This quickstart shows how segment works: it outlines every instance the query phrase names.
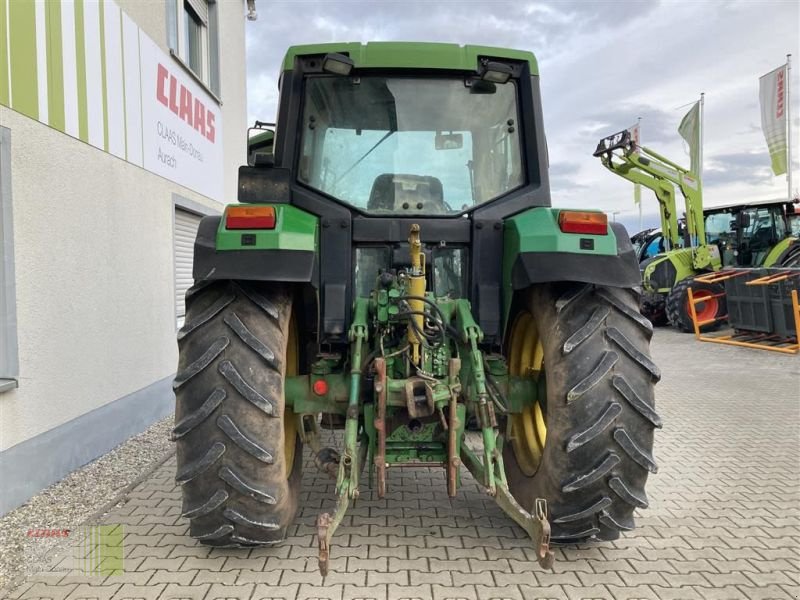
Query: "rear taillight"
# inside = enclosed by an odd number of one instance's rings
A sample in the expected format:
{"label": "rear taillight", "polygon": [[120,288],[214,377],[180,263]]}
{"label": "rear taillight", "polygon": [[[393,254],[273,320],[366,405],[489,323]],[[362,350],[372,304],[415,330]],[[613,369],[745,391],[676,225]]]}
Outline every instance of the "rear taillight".
{"label": "rear taillight", "polygon": [[558,218],[559,226],[562,232],[567,233],[602,235],[606,235],[608,231],[607,214],[600,212],[568,211],[561,211]]}
{"label": "rear taillight", "polygon": [[274,229],[276,224],[275,210],[273,206],[231,206],[226,209],[225,222],[226,229]]}

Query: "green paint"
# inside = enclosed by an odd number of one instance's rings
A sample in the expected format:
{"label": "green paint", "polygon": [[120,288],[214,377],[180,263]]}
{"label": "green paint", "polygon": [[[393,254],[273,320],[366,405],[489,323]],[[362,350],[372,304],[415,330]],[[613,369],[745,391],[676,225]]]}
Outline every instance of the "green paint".
{"label": "green paint", "polygon": [[76,531],[75,535],[80,537],[79,556],[74,557],[80,560],[81,570],[88,575],[121,576],[124,572],[124,529],[122,525],[112,524],[108,525],[86,526]]}
{"label": "green paint", "polygon": [[[225,219],[221,219],[216,240],[216,250],[270,250],[275,249],[317,251],[317,235],[319,218],[291,205],[279,205],[273,205],[276,212],[276,225],[274,230],[225,230]],[[256,241],[255,245],[243,246],[241,242],[242,234],[248,234],[255,235]],[[261,206],[255,204],[243,205],[238,204],[229,206]]]}
{"label": "green paint", "polygon": [[[10,98],[8,80],[9,82],[9,68],[8,57],[4,51],[0,54],[0,104],[10,107]],[[0,0],[0,47],[4,50],[8,47],[7,15],[8,7],[8,0]]]}
{"label": "green paint", "polygon": [[101,62],[102,101],[103,117],[103,149],[107,152],[109,148],[108,115],[108,107],[107,90],[105,38],[104,0],[99,0],[99,16],[100,48],[99,50]]}
{"label": "green paint", "polygon": [[[506,257],[514,259],[517,254],[525,252],[561,252],[581,254],[606,255],[617,255],[616,238],[612,230],[609,226],[607,235],[595,235],[564,233],[559,229],[558,218],[561,210],[547,207],[538,207],[525,211],[505,221],[505,245]],[[580,239],[594,239],[594,250],[581,250],[580,245]]]}
{"label": "green paint", "polygon": [[439,43],[399,42],[371,42],[366,44],[354,43],[330,43],[293,46],[289,48],[283,62],[283,70],[292,70],[296,56],[332,53],[346,53],[354,62],[356,68],[385,68],[446,69],[473,71],[477,68],[479,57],[525,61],[529,63],[531,74],[538,75],[538,65],[535,57],[531,52],[493,47]]}
{"label": "green paint", "polygon": [[699,272],[693,265],[694,261],[692,248],[680,248],[659,255],[652,260],[643,271],[643,287],[646,291],[666,294],[670,292],[671,287],[659,288],[654,287],[652,276],[659,265],[666,261],[671,263],[675,270],[675,283],[683,279],[697,275]]}
{"label": "green paint", "polygon": [[84,0],[75,0],[74,8],[75,10],[75,35],[78,106],[79,136],[81,140],[88,143],[89,139],[88,132],[88,113],[87,90],[86,56],[85,39],[84,14]]}
{"label": "green paint", "polygon": [[[561,209],[546,207],[536,207],[525,211],[505,221],[503,262],[504,314],[507,319],[513,298],[512,269],[518,255],[525,253],[552,253],[556,252],[573,254],[617,256],[616,237],[610,226],[607,235],[595,235],[562,233],[558,224],[558,219]],[[594,241],[594,250],[584,250],[580,248],[580,239],[590,239]]]}
{"label": "green paint", "polygon": [[122,73],[121,77],[122,85],[123,126],[124,144],[124,156],[126,160],[128,159],[127,148],[128,143],[127,120],[127,101],[126,90],[125,67],[125,51],[124,36],[123,19],[122,17],[123,13],[120,9],[119,13],[120,17],[119,27],[120,29],[120,42],[121,64]]}
{"label": "green paint", "polygon": [[799,242],[797,237],[790,237],[789,238],[785,238],[772,247],[766,255],[762,264],[766,267],[776,266],[776,264],[781,255],[791,246]]}
{"label": "green paint", "polygon": [[61,4],[60,0],[47,0],[45,7],[45,19],[47,34],[48,103],[48,113],[49,125],[61,131],[65,131],[66,127],[65,120],[65,97],[63,67],[63,44],[62,35]]}
{"label": "green paint", "polygon": [[12,1],[9,5],[9,26],[11,89],[11,107],[15,110],[35,119],[39,119],[37,66],[36,35],[35,3]]}

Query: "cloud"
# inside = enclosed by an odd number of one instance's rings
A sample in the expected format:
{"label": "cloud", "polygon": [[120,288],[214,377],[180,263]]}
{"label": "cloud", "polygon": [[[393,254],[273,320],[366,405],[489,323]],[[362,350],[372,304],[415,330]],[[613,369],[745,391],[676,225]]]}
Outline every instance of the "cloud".
{"label": "cloud", "polygon": [[[676,127],[689,107],[677,108],[706,93],[705,172],[704,190],[706,205],[745,198],[773,198],[785,192],[785,178],[771,176],[758,105],[758,77],[780,65],[786,53],[798,47],[799,3],[774,0],[755,2],[655,2],[581,1],[542,2],[440,1],[257,1],[259,20],[247,23],[248,94],[250,119],[274,120],[277,105],[277,83],[280,66],[287,47],[293,44],[369,40],[436,41],[531,49],[540,63],[542,100],[552,172],[551,181],[555,201],[585,206],[588,199],[604,210],[632,210],[632,184],[608,172],[591,155],[599,139],[634,124],[641,115],[643,143],[679,164],[689,165],[689,158]],[[793,69],[795,91],[800,69]]]}
{"label": "cloud", "polygon": [[580,183],[578,176],[581,168],[580,164],[576,162],[558,162],[550,165],[549,174],[551,190],[553,194],[559,194],[587,188],[587,186]]}
{"label": "cloud", "polygon": [[761,152],[756,153],[750,152],[738,152],[734,153],[711,155],[706,162],[703,180],[705,187],[740,182],[752,185],[768,185],[772,178],[769,156]]}

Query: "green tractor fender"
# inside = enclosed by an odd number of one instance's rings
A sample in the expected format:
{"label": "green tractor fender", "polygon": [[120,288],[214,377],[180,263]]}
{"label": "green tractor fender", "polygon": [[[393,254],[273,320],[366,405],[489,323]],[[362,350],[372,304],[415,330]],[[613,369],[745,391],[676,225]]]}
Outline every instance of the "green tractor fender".
{"label": "green tractor fender", "polygon": [[318,266],[317,258],[319,221],[318,217],[289,204],[233,204],[227,206],[222,216],[204,217],[200,224],[194,247],[193,277],[196,281],[221,279],[307,283],[316,285]]}
{"label": "green tractor fender", "polygon": [[800,240],[796,237],[788,237],[783,239],[772,247],[766,256],[763,263],[763,267],[784,266],[797,266],[800,262]]}
{"label": "green tractor fender", "polygon": [[[506,220],[504,230],[503,275],[504,323],[508,322],[515,293],[538,283],[566,281],[589,283],[606,286],[631,288],[641,285],[639,268],[634,249],[623,225],[616,223],[609,223],[604,233],[575,233],[562,231],[559,220],[562,212],[572,212],[548,207],[536,207],[518,214]],[[602,211],[579,211],[595,213],[603,215]]]}

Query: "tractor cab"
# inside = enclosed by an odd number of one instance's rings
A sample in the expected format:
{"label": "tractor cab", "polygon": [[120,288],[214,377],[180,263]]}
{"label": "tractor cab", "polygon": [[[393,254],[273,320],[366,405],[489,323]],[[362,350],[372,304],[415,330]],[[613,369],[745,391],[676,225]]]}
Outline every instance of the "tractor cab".
{"label": "tractor cab", "polygon": [[797,204],[785,201],[766,201],[709,208],[704,210],[705,228],[708,243],[717,245],[724,267],[757,267],[771,263],[770,256],[776,248],[783,248],[782,241],[793,236],[791,222],[796,219],[794,211]]}

